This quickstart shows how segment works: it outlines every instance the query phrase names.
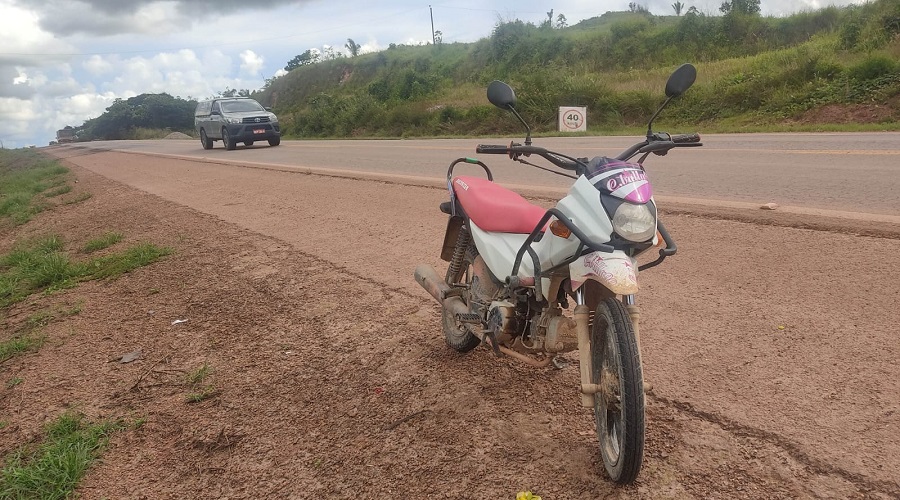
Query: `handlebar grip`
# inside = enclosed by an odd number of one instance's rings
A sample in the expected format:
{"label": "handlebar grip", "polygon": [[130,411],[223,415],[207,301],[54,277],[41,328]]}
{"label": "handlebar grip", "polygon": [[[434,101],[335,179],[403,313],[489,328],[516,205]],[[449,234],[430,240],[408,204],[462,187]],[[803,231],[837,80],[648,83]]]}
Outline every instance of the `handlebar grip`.
{"label": "handlebar grip", "polygon": [[673,143],[695,143],[700,142],[701,138],[698,133],[694,133],[690,134],[684,134],[670,136]]}
{"label": "handlebar grip", "polygon": [[486,145],[480,144],[476,146],[476,153],[483,154],[501,154],[505,155],[509,153],[510,146],[506,145]]}

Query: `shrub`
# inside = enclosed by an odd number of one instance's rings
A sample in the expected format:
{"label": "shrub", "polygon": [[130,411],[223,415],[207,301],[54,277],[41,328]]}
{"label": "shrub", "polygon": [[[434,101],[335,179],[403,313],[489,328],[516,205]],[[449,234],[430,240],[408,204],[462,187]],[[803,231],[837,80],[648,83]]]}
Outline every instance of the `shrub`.
{"label": "shrub", "polygon": [[897,63],[887,57],[880,55],[872,55],[849,69],[848,73],[850,77],[856,80],[861,81],[875,80],[881,77],[889,75],[898,69]]}

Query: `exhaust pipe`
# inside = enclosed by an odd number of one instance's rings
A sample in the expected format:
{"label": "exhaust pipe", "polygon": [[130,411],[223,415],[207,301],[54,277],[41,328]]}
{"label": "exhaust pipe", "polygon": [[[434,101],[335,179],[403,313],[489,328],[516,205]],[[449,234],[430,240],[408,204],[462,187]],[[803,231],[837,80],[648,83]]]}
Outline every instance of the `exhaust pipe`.
{"label": "exhaust pipe", "polygon": [[425,264],[421,264],[415,268],[415,279],[439,304],[443,304],[451,287],[443,280],[438,276],[435,270],[432,266]]}
{"label": "exhaust pipe", "polygon": [[469,313],[468,308],[463,300],[457,296],[449,296],[452,289],[445,281],[438,276],[435,270],[432,266],[425,264],[420,264],[415,270],[415,279],[436,301],[450,312],[454,317],[458,315],[464,315]]}

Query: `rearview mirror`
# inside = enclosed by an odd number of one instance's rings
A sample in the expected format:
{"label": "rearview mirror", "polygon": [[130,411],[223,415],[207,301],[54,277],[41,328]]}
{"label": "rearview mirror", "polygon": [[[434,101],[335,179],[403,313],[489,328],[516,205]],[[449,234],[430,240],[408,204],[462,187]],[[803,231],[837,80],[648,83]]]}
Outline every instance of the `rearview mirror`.
{"label": "rearview mirror", "polygon": [[696,79],[697,71],[695,67],[690,63],[686,63],[679,67],[672,73],[667,82],[665,92],[667,97],[671,98],[678,97],[686,92],[692,86]]}
{"label": "rearview mirror", "polygon": [[516,103],[516,97],[512,88],[507,83],[496,80],[489,84],[487,91],[488,100],[494,105],[499,108],[507,110],[515,107]]}

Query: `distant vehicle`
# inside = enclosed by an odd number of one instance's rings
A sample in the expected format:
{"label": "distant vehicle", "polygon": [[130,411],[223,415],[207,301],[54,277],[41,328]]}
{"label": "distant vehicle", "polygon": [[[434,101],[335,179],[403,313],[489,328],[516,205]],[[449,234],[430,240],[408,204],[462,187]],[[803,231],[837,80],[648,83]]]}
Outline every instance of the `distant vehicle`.
{"label": "distant vehicle", "polygon": [[75,128],[67,126],[63,129],[57,130],[56,135],[58,144],[69,143],[74,142],[75,138]]}
{"label": "distant vehicle", "polygon": [[199,102],[195,111],[195,127],[200,137],[201,143],[204,149],[212,149],[214,141],[221,140],[227,150],[235,150],[237,143],[242,143],[249,147],[253,145],[256,141],[267,140],[270,146],[279,146],[281,137],[280,130],[277,116],[251,98],[241,97],[219,98]]}

